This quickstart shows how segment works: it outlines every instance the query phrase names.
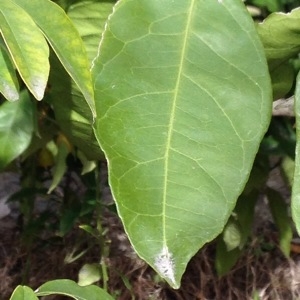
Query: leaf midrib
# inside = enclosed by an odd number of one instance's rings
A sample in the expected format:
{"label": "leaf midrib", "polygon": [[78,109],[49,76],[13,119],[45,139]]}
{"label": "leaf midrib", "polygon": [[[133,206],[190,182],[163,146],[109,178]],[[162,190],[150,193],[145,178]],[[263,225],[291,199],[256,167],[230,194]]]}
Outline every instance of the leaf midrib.
{"label": "leaf midrib", "polygon": [[162,220],[163,242],[163,247],[167,248],[166,229],[166,210],[167,192],[168,180],[169,158],[171,141],[173,136],[173,132],[176,109],[177,102],[179,90],[181,83],[182,74],[185,56],[187,48],[187,41],[189,36],[190,30],[190,26],[193,12],[195,4],[195,0],[192,0],[190,7],[188,12],[187,19],[183,41],[182,50],[179,65],[178,74],[174,90],[174,99],[170,115],[169,128],[167,136],[166,148],[165,153],[164,176],[163,196],[162,215]]}

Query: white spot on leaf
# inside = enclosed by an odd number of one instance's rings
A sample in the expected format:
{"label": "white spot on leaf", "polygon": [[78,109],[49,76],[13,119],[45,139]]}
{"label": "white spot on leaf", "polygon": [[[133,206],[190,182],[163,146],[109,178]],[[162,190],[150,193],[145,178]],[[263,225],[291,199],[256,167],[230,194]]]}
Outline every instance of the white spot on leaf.
{"label": "white spot on leaf", "polygon": [[160,274],[164,277],[169,279],[174,285],[176,285],[175,278],[175,269],[173,257],[172,253],[170,253],[167,246],[164,246],[162,250],[158,255],[155,260],[155,266]]}

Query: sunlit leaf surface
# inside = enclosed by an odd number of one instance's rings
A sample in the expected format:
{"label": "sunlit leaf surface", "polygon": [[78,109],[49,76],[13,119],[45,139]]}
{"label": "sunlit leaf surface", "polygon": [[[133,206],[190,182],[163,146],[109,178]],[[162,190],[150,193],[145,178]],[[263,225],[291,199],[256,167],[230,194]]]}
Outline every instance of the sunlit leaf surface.
{"label": "sunlit leaf surface", "polygon": [[3,38],[8,48],[16,67],[25,83],[36,99],[41,100],[43,97],[48,78],[49,70],[49,61],[48,63],[49,49],[47,43],[39,29],[29,15],[20,7],[11,1],[2,1],[0,7],[0,30]]}
{"label": "sunlit leaf surface", "polygon": [[111,188],[121,217],[134,249],[164,278],[175,288],[179,287],[181,277],[190,258],[205,244],[221,232],[246,182],[261,139],[269,123],[271,107],[271,92],[269,75],[263,51],[252,20],[240,0],[188,0],[184,1],[178,0],[121,0],[115,7],[107,25],[94,69],[97,120],[95,126],[98,138],[108,159]]}
{"label": "sunlit leaf surface", "polygon": [[89,68],[89,64],[85,48],[78,32],[62,8],[61,8],[50,0],[12,0],[27,12],[41,29],[53,49],[60,60],[64,67],[78,86],[85,98],[94,115],[95,112],[94,103],[94,95],[91,76]]}

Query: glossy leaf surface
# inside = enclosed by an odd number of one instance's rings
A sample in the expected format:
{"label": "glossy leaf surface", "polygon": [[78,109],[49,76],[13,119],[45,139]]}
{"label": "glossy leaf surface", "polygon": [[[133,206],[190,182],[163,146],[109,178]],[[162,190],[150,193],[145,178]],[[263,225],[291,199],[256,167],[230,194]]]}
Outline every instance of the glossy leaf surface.
{"label": "glossy leaf surface", "polygon": [[163,1],[153,0],[121,0],[115,7],[114,12],[109,18],[94,69],[97,119],[95,129],[99,140],[109,162],[110,185],[126,230],[136,252],[175,288],[179,287],[181,277],[190,258],[205,244],[221,232],[246,182],[261,139],[268,125],[271,108],[270,82],[263,51],[252,20],[241,1],[167,0]]}
{"label": "glossy leaf surface", "polygon": [[49,70],[49,61],[48,63],[49,49],[44,37],[30,16],[21,8],[12,1],[8,0],[9,1],[2,1],[0,7],[0,25],[1,33],[8,48],[16,67],[25,83],[36,99],[41,100],[43,97],[48,78]]}
{"label": "glossy leaf surface", "polygon": [[20,93],[20,100],[15,102],[4,102],[0,107],[0,171],[13,160],[23,153],[25,149],[29,146],[34,129],[34,124],[33,120],[34,116],[34,107],[27,92]]}
{"label": "glossy leaf surface", "polygon": [[39,288],[37,292],[36,292],[38,296],[44,296],[56,294],[63,295],[70,297],[77,300],[114,300],[110,295],[100,288],[94,285],[82,287],[70,280],[63,279],[61,280],[56,280],[50,281],[44,284]]}
{"label": "glossy leaf surface", "polygon": [[95,113],[94,102],[94,95],[90,71],[89,70],[89,64],[85,48],[78,32],[62,8],[61,8],[50,0],[33,0],[29,1],[25,0],[12,0],[27,11],[27,12],[41,29],[53,49],[63,65],[83,94],[93,114]]}
{"label": "glossy leaf surface", "polygon": [[19,99],[19,87],[14,66],[8,54],[5,49],[0,46],[0,91],[7,100],[11,101],[15,101]]}

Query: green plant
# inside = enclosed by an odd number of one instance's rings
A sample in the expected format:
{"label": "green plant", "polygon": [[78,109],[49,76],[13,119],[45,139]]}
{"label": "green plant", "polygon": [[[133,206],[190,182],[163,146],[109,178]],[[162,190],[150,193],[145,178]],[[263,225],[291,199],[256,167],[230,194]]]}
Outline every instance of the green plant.
{"label": "green plant", "polygon": [[[59,1],[67,13],[49,0],[10,0],[0,5],[1,51],[2,55],[0,76],[4,82],[0,89],[5,98],[15,103],[4,102],[0,109],[0,138],[5,146],[0,148],[0,165],[2,169],[27,150],[29,156],[53,142],[57,148],[51,191],[58,185],[66,169],[64,162],[69,153],[79,157],[88,171],[91,167],[89,161],[103,159],[102,149],[109,164],[110,184],[120,217],[134,249],[151,266],[174,288],[179,288],[181,277],[189,260],[203,245],[216,237],[225,229],[219,245],[220,252],[241,250],[249,234],[255,200],[266,179],[269,167],[263,163],[271,151],[280,151],[293,157],[294,145],[297,141],[292,203],[292,216],[298,230],[300,226],[299,205],[299,125],[297,124],[297,140],[293,140],[293,130],[290,120],[283,124],[275,120],[271,121],[272,101],[280,97],[289,97],[295,94],[295,116],[299,119],[299,79],[295,79],[298,71],[300,45],[299,36],[300,10],[296,9],[289,14],[272,14],[261,23],[255,24],[242,1],[216,0],[163,1],[153,0],[121,0],[114,6],[114,2],[82,1],[70,5],[69,1]],[[272,190],[268,194],[278,200],[272,209],[282,236],[281,245],[287,255],[290,231],[288,218],[277,207],[285,207]],[[43,97],[49,108],[46,113],[31,100],[27,89],[40,101]],[[51,126],[50,134],[41,134],[49,122]],[[265,1],[264,6],[271,12],[275,8]],[[48,44],[50,47],[50,71],[49,80]],[[19,148],[14,147],[20,142],[20,134],[24,139]],[[223,273],[224,267],[219,265],[219,273]],[[99,45],[100,36],[105,23],[105,28]],[[66,139],[56,139],[63,133]]]}

